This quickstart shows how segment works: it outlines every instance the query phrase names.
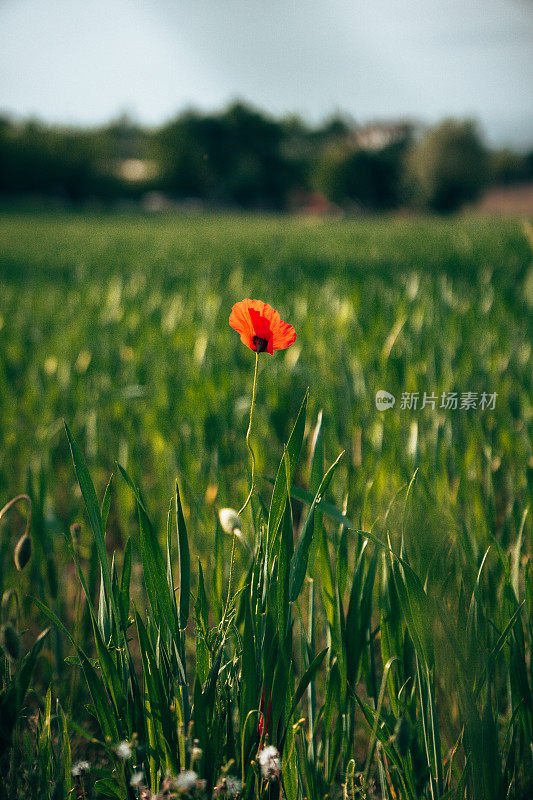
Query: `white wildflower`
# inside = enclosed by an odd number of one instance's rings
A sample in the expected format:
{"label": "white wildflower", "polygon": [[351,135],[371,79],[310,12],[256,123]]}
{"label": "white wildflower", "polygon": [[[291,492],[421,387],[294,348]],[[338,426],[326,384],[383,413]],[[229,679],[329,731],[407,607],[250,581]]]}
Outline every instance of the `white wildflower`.
{"label": "white wildflower", "polygon": [[229,775],[225,777],[226,791],[227,798],[231,798],[231,800],[234,800],[241,791],[242,789],[242,781],[233,776]]}
{"label": "white wildflower", "polygon": [[72,765],[71,773],[74,777],[78,777],[85,773],[90,771],[90,763],[85,760],[81,760]]}
{"label": "white wildflower", "polygon": [[279,777],[281,769],[281,764],[279,752],[275,746],[270,745],[262,749],[259,754],[259,761],[261,768],[262,774],[265,779],[272,780]]}
{"label": "white wildflower", "polygon": [[129,760],[132,756],[132,749],[130,743],[127,741],[122,741],[117,745],[116,750],[118,757],[124,761]]}
{"label": "white wildflower", "polygon": [[195,786],[198,777],[196,773],[191,770],[181,772],[179,776],[174,780],[174,784],[175,788],[178,792],[187,793],[191,791]]}
{"label": "white wildflower", "polygon": [[238,537],[241,535],[241,520],[236,511],[230,508],[224,508],[219,510],[219,518],[221,526],[225,533],[232,535],[235,533]]}
{"label": "white wildflower", "polygon": [[134,787],[137,787],[141,785],[143,781],[143,772],[141,771],[136,771],[138,772],[134,772],[130,780],[130,785]]}

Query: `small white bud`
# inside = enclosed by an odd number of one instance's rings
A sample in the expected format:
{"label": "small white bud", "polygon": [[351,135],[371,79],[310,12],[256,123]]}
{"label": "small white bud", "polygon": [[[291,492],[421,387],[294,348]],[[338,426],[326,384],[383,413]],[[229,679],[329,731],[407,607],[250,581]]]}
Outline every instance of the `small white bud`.
{"label": "small white bud", "polygon": [[203,752],[201,748],[195,744],[191,750],[191,764],[193,764],[197,761],[201,759]]}
{"label": "small white bud", "polygon": [[230,508],[224,508],[219,510],[219,518],[221,526],[225,533],[233,536],[234,532],[237,536],[241,536],[241,527],[242,523],[240,518],[235,510]]}

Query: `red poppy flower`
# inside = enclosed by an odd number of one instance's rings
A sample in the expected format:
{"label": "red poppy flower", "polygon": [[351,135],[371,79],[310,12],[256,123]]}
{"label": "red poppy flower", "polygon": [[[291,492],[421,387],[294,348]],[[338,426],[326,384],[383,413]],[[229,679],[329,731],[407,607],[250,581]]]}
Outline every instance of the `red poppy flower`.
{"label": "red poppy flower", "polygon": [[296,339],[296,333],[293,326],[281,320],[279,313],[269,305],[259,300],[244,299],[233,306],[229,321],[230,326],[240,333],[242,342],[252,350],[258,352],[267,352],[271,354],[276,350],[288,348]]}

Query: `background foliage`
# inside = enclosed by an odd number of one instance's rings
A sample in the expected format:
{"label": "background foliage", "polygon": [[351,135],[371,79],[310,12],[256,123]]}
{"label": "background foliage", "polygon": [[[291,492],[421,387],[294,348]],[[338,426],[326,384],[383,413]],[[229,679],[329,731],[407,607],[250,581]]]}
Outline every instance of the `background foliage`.
{"label": "background foliage", "polygon": [[36,120],[18,123],[7,118],[0,119],[0,195],[31,198],[53,197],[59,203],[91,203],[143,202],[151,208],[177,201],[217,208],[278,210],[316,206],[318,191],[322,208],[328,201],[345,210],[367,212],[404,207],[425,208],[446,213],[474,200],[487,185],[528,183],[533,179],[533,155],[500,150],[490,151],[473,122],[447,120],[427,131],[407,122],[361,126],[341,115],[313,128],[296,116],[277,120],[240,102],[216,114],[187,111],[157,129],[145,129],[124,117],[101,129],[72,129],[45,126]]}

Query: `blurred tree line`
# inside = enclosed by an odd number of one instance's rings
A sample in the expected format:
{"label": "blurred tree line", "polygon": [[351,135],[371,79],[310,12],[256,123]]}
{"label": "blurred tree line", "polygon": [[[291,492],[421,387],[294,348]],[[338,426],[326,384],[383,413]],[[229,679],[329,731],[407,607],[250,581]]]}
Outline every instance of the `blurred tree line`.
{"label": "blurred tree line", "polygon": [[235,207],[245,209],[281,210],[307,208],[316,211],[338,209],[367,212],[407,207],[448,213],[475,199],[487,185],[516,184],[533,180],[533,152],[525,155],[505,150],[488,151],[472,121],[447,120],[424,132],[408,123],[359,126],[340,116],[313,128],[297,117],[274,119],[242,103],[236,103],[214,115],[189,110],[158,129],[145,129],[124,116],[108,126],[95,129],[71,129],[47,126],[35,121],[20,123],[0,117],[0,196],[52,197],[69,203],[141,201],[152,207],[186,201],[209,207]]}

